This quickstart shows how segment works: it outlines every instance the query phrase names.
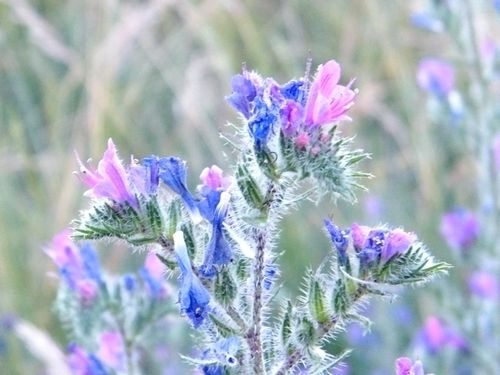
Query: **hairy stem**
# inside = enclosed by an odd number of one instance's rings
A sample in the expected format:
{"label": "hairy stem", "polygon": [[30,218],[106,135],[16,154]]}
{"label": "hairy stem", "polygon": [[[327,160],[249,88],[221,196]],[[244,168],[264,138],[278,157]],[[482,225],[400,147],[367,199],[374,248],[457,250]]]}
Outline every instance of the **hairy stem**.
{"label": "hairy stem", "polygon": [[[298,348],[288,355],[283,363],[280,368],[276,371],[274,375],[286,375],[288,371],[295,367],[303,358],[305,354],[305,348]],[[331,319],[324,323],[320,324],[316,331],[317,342],[321,342],[327,335],[335,329],[337,325],[341,320],[341,316],[335,314]],[[365,286],[359,286],[352,296],[350,307],[354,306],[366,292]]]}
{"label": "hairy stem", "polygon": [[252,318],[252,325],[247,334],[247,340],[250,348],[253,365],[253,370],[256,375],[264,374],[263,352],[261,335],[263,296],[262,293],[263,287],[265,260],[264,256],[265,252],[267,234],[265,228],[256,232],[256,244],[257,242],[256,257],[254,267],[254,300]]}

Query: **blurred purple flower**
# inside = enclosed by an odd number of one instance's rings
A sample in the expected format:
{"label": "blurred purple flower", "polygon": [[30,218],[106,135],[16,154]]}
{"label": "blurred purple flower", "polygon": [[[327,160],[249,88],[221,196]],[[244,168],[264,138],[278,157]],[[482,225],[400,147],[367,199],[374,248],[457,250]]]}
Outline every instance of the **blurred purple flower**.
{"label": "blurred purple flower", "polygon": [[497,300],[499,296],[499,283],[496,275],[488,272],[483,271],[479,271],[474,273],[469,277],[468,281],[469,289],[472,294],[484,299]]}
{"label": "blurred purple flower", "polygon": [[417,12],[413,12],[410,17],[411,23],[416,27],[429,31],[438,33],[444,31],[444,26],[441,20],[433,16],[428,12],[422,11]]}
{"label": "blurred purple flower", "polygon": [[476,241],[479,234],[479,221],[475,214],[462,208],[458,208],[443,215],[442,220],[441,218],[440,232],[442,236],[450,248],[457,250],[464,250],[472,246]]}
{"label": "blurred purple flower", "polygon": [[422,89],[432,94],[442,97],[446,97],[454,87],[454,71],[453,66],[444,60],[433,58],[426,58],[421,60],[418,67],[417,76],[417,82]]}
{"label": "blurred purple flower", "polygon": [[493,5],[497,12],[500,12],[500,0],[493,0]]}
{"label": "blurred purple flower", "polygon": [[168,297],[170,293],[168,286],[165,280],[165,274],[166,268],[164,264],[160,261],[154,252],[149,252],[145,260],[144,265],[139,272],[145,283],[148,289],[149,294],[154,298],[162,299]]}
{"label": "blurred purple flower", "polygon": [[421,337],[424,345],[427,350],[432,353],[436,353],[438,351],[446,345],[448,341],[448,337],[447,330],[442,321],[438,318],[434,316],[429,316],[426,320],[423,328],[421,333]]}
{"label": "blurred purple flower", "polygon": [[463,350],[467,348],[467,344],[464,338],[449,328],[440,318],[431,315],[427,318],[419,335],[419,340],[420,342],[430,354],[435,354],[446,346],[450,346],[459,349]]}
{"label": "blurred purple flower", "polygon": [[71,240],[71,231],[65,230],[54,236],[50,245],[44,251],[54,262],[58,267],[62,278],[69,288],[75,291],[80,297],[83,303],[89,303],[95,298],[98,292],[98,284],[102,282],[102,278],[100,266],[95,249],[89,244],[83,244],[80,248]]}
{"label": "blurred purple flower", "polygon": [[73,375],[108,375],[108,373],[101,362],[96,356],[88,354],[87,352],[80,347],[74,344],[70,344],[68,351],[69,353],[67,358],[69,366],[71,370]]}
{"label": "blurred purple flower", "polygon": [[346,87],[338,84],[341,74],[341,67],[336,61],[331,60],[319,66],[316,74],[309,91],[309,95],[304,109],[305,115],[305,126],[313,127],[342,120],[351,120],[345,113],[353,106],[356,93],[350,88],[354,81],[352,80]]}
{"label": "blurred purple flower", "polygon": [[93,170],[88,168],[78,159],[80,166],[80,171],[78,175],[81,181],[90,189],[85,192],[85,195],[95,198],[103,198],[110,199],[118,203],[128,202],[132,206],[137,206],[137,200],[129,185],[126,171],[118,157],[116,147],[111,138],[108,141],[108,147],[103,156],[102,160],[99,161],[97,169]]}
{"label": "blurred purple flower", "polygon": [[364,211],[365,211],[368,217],[376,219],[380,217],[384,209],[384,206],[382,201],[378,196],[374,195],[368,195],[363,202]]}
{"label": "blurred purple flower", "polygon": [[423,367],[422,362],[417,360],[413,363],[411,359],[406,357],[401,357],[396,360],[395,367],[396,375],[424,375],[424,371]]}

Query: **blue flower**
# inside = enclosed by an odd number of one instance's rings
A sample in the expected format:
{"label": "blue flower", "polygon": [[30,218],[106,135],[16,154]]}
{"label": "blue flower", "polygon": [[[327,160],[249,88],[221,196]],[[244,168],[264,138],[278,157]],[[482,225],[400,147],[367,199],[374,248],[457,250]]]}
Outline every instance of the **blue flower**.
{"label": "blue flower", "polygon": [[437,18],[432,16],[430,13],[421,11],[412,13],[410,19],[412,24],[417,27],[425,30],[438,33],[444,31],[444,26],[441,20]]}
{"label": "blue flower", "polygon": [[256,96],[257,91],[251,80],[242,75],[243,74],[238,74],[232,77],[231,83],[232,89],[232,94],[226,98],[227,102],[248,119],[251,114],[251,103]]}
{"label": "blue flower", "polygon": [[159,160],[159,168],[160,166],[159,178],[173,191],[181,196],[187,208],[194,217],[199,217],[199,211],[194,198],[186,186],[186,169],[185,162],[178,158],[174,157],[164,157]]}
{"label": "blue flower", "polygon": [[369,267],[375,263],[379,261],[382,252],[386,245],[387,237],[389,233],[387,230],[381,229],[372,229],[369,233],[364,247],[358,254],[362,268]]}
{"label": "blue flower", "polygon": [[324,223],[334,245],[337,251],[338,257],[339,262],[342,267],[348,267],[349,261],[346,253],[349,242],[349,230],[342,230],[331,221],[325,218]]}
{"label": "blue flower", "polygon": [[84,243],[80,249],[81,258],[83,262],[83,265],[88,277],[90,278],[98,283],[102,283],[102,274],[98,257],[96,252],[94,248],[88,243]]}
{"label": "blue flower", "polygon": [[255,107],[253,113],[253,115],[250,119],[248,124],[250,132],[255,141],[257,149],[261,149],[263,145],[266,145],[274,123],[276,123],[278,116],[260,97],[255,100]]}
{"label": "blue flower", "polygon": [[222,192],[220,196],[220,200],[215,211],[212,223],[212,233],[205,254],[204,262],[200,269],[200,270],[204,276],[210,277],[214,276],[216,271],[214,265],[221,265],[229,263],[232,259],[232,250],[230,245],[225,236],[223,229],[223,221],[227,214],[230,196],[228,192]]}
{"label": "blue flower", "polygon": [[304,82],[300,80],[292,80],[281,87],[281,91],[282,95],[286,98],[297,102],[303,105],[305,104],[305,95],[303,87]]}
{"label": "blue flower", "polygon": [[223,366],[232,367],[237,366],[238,362],[236,355],[239,348],[239,340],[233,336],[218,341],[212,345],[207,350],[203,351],[202,360],[214,361],[213,363],[202,366],[203,374],[208,375],[222,375],[226,373]]}
{"label": "blue flower", "polygon": [[130,274],[125,274],[123,277],[123,284],[125,288],[128,292],[132,292],[135,290],[136,284],[136,279],[134,275]]}
{"label": "blue flower", "polygon": [[147,268],[143,267],[139,270],[140,277],[141,276],[145,283],[148,289],[150,296],[154,298],[158,298],[159,299],[164,293],[164,287],[161,281],[157,279],[149,272]]}
{"label": "blue flower", "polygon": [[279,269],[277,265],[273,264],[268,264],[265,266],[264,273],[263,286],[265,290],[270,290],[275,282],[279,275]]}
{"label": "blue flower", "polygon": [[192,322],[195,328],[199,327],[203,322],[207,315],[210,301],[210,296],[208,292],[201,283],[197,276],[193,273],[187,251],[183,233],[182,231],[178,231],[173,235],[174,241],[174,246],[177,259],[181,273],[181,283],[179,293],[179,301],[182,313],[186,314]]}
{"label": "blue flower", "polygon": [[213,223],[215,215],[217,206],[219,204],[220,198],[222,191],[213,190],[203,187],[201,193],[202,197],[197,204],[200,213],[202,217]]}
{"label": "blue flower", "polygon": [[159,167],[159,158],[153,155],[152,156],[143,158],[142,160],[142,164],[146,169],[146,182],[145,184],[147,193],[152,194],[156,193],[159,183],[159,174],[160,170]]}

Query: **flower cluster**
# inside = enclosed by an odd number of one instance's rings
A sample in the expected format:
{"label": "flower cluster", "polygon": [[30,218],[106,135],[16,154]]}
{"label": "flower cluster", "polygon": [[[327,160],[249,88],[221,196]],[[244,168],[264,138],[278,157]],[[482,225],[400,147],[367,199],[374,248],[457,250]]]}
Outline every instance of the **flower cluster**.
{"label": "flower cluster", "polygon": [[318,129],[324,125],[336,123],[343,120],[350,120],[347,113],[354,103],[356,92],[351,89],[353,79],[347,86],[339,85],[341,71],[340,65],[333,59],[320,66],[311,84],[307,77],[291,81],[281,86],[271,78],[262,78],[254,72],[247,72],[234,76],[231,83],[232,93],[226,100],[248,120],[248,127],[258,149],[266,146],[272,134],[279,132],[287,139],[292,139],[297,148],[303,149],[320,141],[321,133]]}
{"label": "flower cluster", "polygon": [[56,235],[45,251],[58,267],[60,277],[62,281],[59,291],[56,306],[61,318],[69,329],[77,343],[71,344],[68,349],[68,364],[75,375],[104,375],[126,372],[125,347],[125,340],[140,336],[148,330],[163,321],[169,309],[167,302],[172,293],[170,285],[165,280],[165,266],[153,252],[148,253],[143,266],[135,273],[131,273],[120,276],[110,274],[101,269],[100,263],[95,249],[88,243],[77,245],[72,240],[68,229]]}
{"label": "flower cluster", "polygon": [[[388,269],[388,265],[412,250],[411,249],[417,250],[422,245],[418,242],[415,233],[406,232],[399,228],[391,229],[384,227],[370,227],[353,223],[349,229],[342,230],[329,220],[325,220],[325,225],[332,241],[337,252],[340,266],[353,276],[365,278],[368,274],[382,276],[384,271]],[[383,278],[388,277],[386,274]],[[377,281],[385,281],[381,279]]]}
{"label": "flower cluster", "polygon": [[[188,187],[186,162],[175,156],[160,157],[155,154],[123,166],[112,139],[96,170],[81,163],[79,177],[89,189],[85,194],[92,198],[92,206],[75,224],[74,238],[93,239],[107,238],[124,240],[135,247],[153,249],[138,272],[118,277],[100,271],[96,255],[72,243],[68,237],[56,240],[48,253],[58,265],[66,287],[61,288],[57,306],[62,319],[66,320],[78,345],[70,346],[70,363],[75,372],[83,374],[135,373],[150,342],[161,330],[156,329],[170,312],[179,309],[200,336],[198,352],[185,358],[206,374],[244,373],[281,375],[297,369],[330,371],[347,353],[335,358],[320,347],[351,322],[365,319],[358,312],[359,304],[371,295],[391,294],[388,285],[415,284],[424,282],[447,269],[446,263],[436,263],[414,233],[382,226],[372,228],[356,224],[343,231],[329,220],[324,222],[335,251],[328,254],[323,266],[306,274],[304,295],[296,300],[286,300],[280,313],[275,306],[277,282],[281,275],[276,247],[281,217],[311,193],[298,193],[301,179],[311,178],[319,199],[324,193],[354,201],[355,178],[367,175],[351,170],[352,166],[367,157],[362,151],[349,149],[351,140],[340,136],[336,124],[346,119],[358,92],[351,88],[353,81],[345,86],[339,84],[341,69],[337,62],[330,60],[319,67],[311,83],[308,76],[280,85],[274,80],[246,71],[232,78],[232,94],[226,99],[243,117],[246,127],[241,130],[233,178],[214,165],[203,169],[196,192]],[[163,277],[167,269],[178,276],[178,306],[172,306],[169,296],[173,294]],[[74,304],[75,295],[86,303]],[[267,319],[275,311],[276,321]]]}

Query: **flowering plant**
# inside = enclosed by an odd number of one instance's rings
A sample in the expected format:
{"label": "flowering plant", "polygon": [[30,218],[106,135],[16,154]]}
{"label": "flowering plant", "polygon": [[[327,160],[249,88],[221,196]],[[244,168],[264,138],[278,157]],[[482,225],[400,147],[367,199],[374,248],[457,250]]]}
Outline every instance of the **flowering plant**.
{"label": "flowering plant", "polygon": [[[415,234],[386,226],[370,227],[354,223],[348,228],[340,228],[329,218],[324,221],[324,231],[332,240],[323,262],[304,276],[304,290],[298,298],[280,298],[278,281],[280,277],[279,259],[284,250],[290,254],[297,249],[277,249],[280,219],[305,199],[339,198],[354,202],[356,189],[362,188],[359,179],[370,175],[353,169],[368,154],[351,148],[352,139],[341,136],[338,123],[351,120],[348,114],[358,93],[351,80],[346,86],[339,84],[342,70],[337,62],[331,60],[320,66],[311,80],[308,63],[305,76],[282,84],[245,69],[231,80],[232,92],[226,99],[241,115],[243,126],[233,126],[238,136],[226,138],[233,150],[235,162],[229,176],[216,166],[203,169],[196,194],[188,188],[186,163],[178,158],[152,156],[122,164],[112,139],[96,169],[81,163],[79,177],[89,189],[85,194],[91,198],[91,206],[73,223],[73,240],[124,240],[132,247],[152,250],[139,274],[120,277],[102,274],[94,250],[86,244],[77,247],[65,233],[58,236],[47,252],[59,268],[62,281],[56,306],[77,344],[70,346],[70,366],[76,374],[139,374],[153,332],[172,311],[171,295],[176,294],[181,314],[190,322],[198,338],[198,352],[184,358],[206,374],[287,374],[302,370],[317,374],[330,372],[349,351],[333,357],[324,347],[351,321],[368,324],[369,320],[358,311],[370,296],[393,296],[396,286],[422,284],[447,271],[448,265],[435,260]],[[163,280],[162,273],[178,276],[172,287]],[[412,373],[421,373],[414,364]]]}

